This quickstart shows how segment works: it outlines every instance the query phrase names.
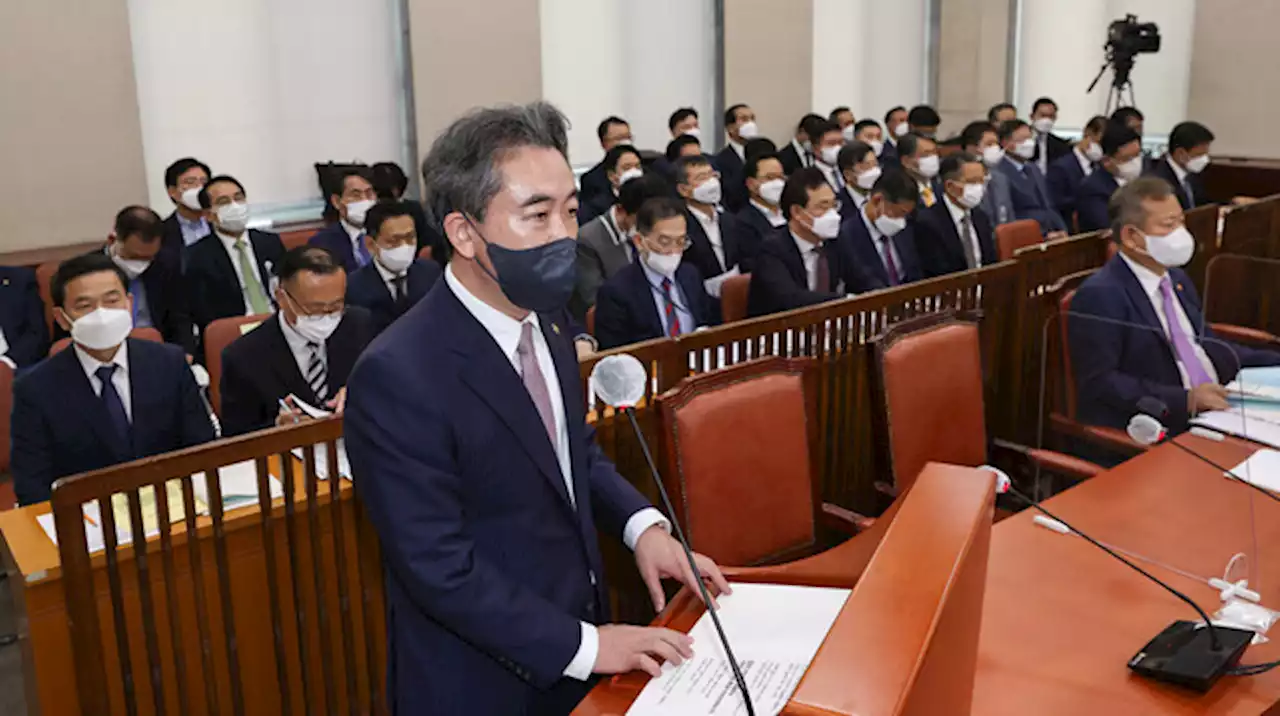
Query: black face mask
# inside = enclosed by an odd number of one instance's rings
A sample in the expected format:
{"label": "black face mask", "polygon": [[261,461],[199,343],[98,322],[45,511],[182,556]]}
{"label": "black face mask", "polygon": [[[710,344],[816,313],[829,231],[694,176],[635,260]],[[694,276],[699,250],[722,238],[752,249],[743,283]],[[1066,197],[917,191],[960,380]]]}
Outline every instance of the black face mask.
{"label": "black face mask", "polygon": [[488,241],[468,217],[468,222],[485,243],[496,276],[481,262],[480,267],[498,283],[502,291],[513,304],[530,311],[543,313],[561,310],[567,305],[576,285],[576,240],[567,236],[534,248],[519,250],[505,248]]}

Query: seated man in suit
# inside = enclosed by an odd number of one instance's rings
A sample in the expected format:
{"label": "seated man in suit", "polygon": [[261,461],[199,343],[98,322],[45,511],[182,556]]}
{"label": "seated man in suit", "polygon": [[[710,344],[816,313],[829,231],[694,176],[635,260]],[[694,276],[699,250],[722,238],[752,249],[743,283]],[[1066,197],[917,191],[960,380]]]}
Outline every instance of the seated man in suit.
{"label": "seated man in suit", "polygon": [[929,278],[967,270],[999,262],[993,228],[985,213],[979,210],[986,188],[986,167],[979,157],[965,153],[951,155],[942,161],[943,199],[930,208],[918,210],[914,226],[916,246],[924,275]]}
{"label": "seated man in suit", "polygon": [[422,205],[419,201],[403,197],[408,187],[408,177],[396,162],[379,162],[372,165],[370,169],[373,185],[379,201],[403,202],[411,213],[417,235],[417,250],[431,248],[431,258],[442,269],[447,263],[449,252],[448,244],[426,215]]}
{"label": "seated man in suit", "polygon": [[685,134],[672,139],[665,148],[664,156],[658,159],[653,166],[659,173],[674,185],[676,181],[676,172],[675,165],[682,157],[705,157],[702,151],[700,141],[696,136]]}
{"label": "seated man in suit", "polygon": [[916,184],[920,203],[923,208],[931,207],[937,202],[940,191],[937,180],[940,163],[937,144],[934,139],[912,132],[900,138],[898,144],[898,151],[901,167]]}
{"label": "seated man in suit", "polygon": [[785,231],[774,232],[762,245],[750,283],[747,314],[756,317],[839,299],[850,293],[852,269],[837,245],[836,237],[840,234],[839,200],[821,172],[814,166],[797,171],[788,178],[781,199],[782,212],[788,219]]}
{"label": "seated man in suit", "polygon": [[917,209],[918,189],[916,181],[897,168],[886,170],[873,186],[869,199],[860,211],[843,218],[837,246],[850,270],[849,293],[860,293],[922,280],[924,276],[916,246],[915,232],[909,220]]}
{"label": "seated man in suit", "polygon": [[719,206],[722,192],[719,178],[709,161],[701,156],[681,158],[675,165],[678,193],[687,204],[686,216],[689,245],[684,260],[696,267],[707,283],[707,292],[718,299],[720,286],[727,277],[750,272],[758,247],[749,245],[751,234],[744,229],[735,215],[722,212]]}
{"label": "seated man in suit", "polygon": [[190,293],[189,305],[193,319],[201,332],[214,320],[225,317],[270,314],[273,310],[271,299],[274,271],[285,251],[279,235],[247,228],[249,213],[245,190],[237,179],[223,174],[214,178],[200,191],[199,200],[213,229],[212,233],[190,248],[186,276]]}
{"label": "seated man in suit", "polygon": [[185,250],[210,233],[210,226],[199,204],[198,195],[201,188],[207,183],[211,176],[209,167],[195,158],[187,157],[173,162],[165,171],[166,192],[176,208],[164,221],[164,231],[161,252],[176,264],[182,266],[185,258]]}
{"label": "seated man in suit", "polygon": [[872,119],[864,119],[858,121],[854,126],[854,141],[861,141],[871,147],[877,156],[878,161],[881,154],[884,148],[884,136],[880,124],[876,121]]}
{"label": "seated man in suit", "polygon": [[622,185],[619,190],[618,201],[603,214],[579,227],[576,248],[577,270],[574,293],[569,304],[570,311],[576,320],[584,324],[587,311],[596,304],[597,294],[601,285],[633,261],[634,247],[631,238],[635,231],[636,216],[640,208],[648,199],[660,196],[671,196],[671,185],[655,172],[646,172],[641,176]]}
{"label": "seated man in suit", "polygon": [[0,267],[0,361],[16,371],[24,371],[44,358],[48,349],[49,338],[44,316],[44,306],[34,271],[23,267]]}
{"label": "seated man in suit", "polygon": [[589,201],[580,202],[578,217],[581,226],[606,213],[616,202],[622,185],[632,179],[640,177],[643,173],[640,153],[631,144],[620,144],[610,149],[602,162],[606,168],[606,177],[609,183],[609,192],[597,194]]}
{"label": "seated man in suit", "polygon": [[821,171],[838,196],[844,186],[844,181],[838,168],[838,155],[844,144],[844,140],[838,126],[830,121],[824,121],[812,124],[809,128],[810,135],[813,139],[815,160],[814,165]]}
{"label": "seated man in suit", "polygon": [[1104,157],[1100,162],[1101,170],[1093,172],[1081,185],[1077,197],[1077,208],[1079,228],[1083,232],[1101,230],[1111,225],[1108,207],[1113,194],[1119,187],[1138,178],[1142,171],[1141,141],[1137,133],[1123,124],[1109,123],[1103,135],[1101,144]]}
{"label": "seated man in suit", "polygon": [[1058,106],[1050,97],[1040,97],[1032,104],[1031,123],[1035,148],[1032,160],[1041,172],[1047,176],[1051,164],[1070,152],[1071,146],[1069,142],[1051,133],[1058,115]]}
{"label": "seated man in suit", "polygon": [[124,271],[129,280],[127,287],[131,297],[132,323],[135,328],[154,327],[161,333],[165,342],[179,346],[190,359],[194,359],[197,344],[188,307],[188,292],[177,261],[161,250],[162,220],[152,209],[141,206],[129,206],[118,213],[104,252]]}
{"label": "seated man in suit", "polygon": [[908,132],[936,141],[937,129],[941,122],[940,116],[932,106],[922,104],[912,107],[907,116]]}
{"label": "seated man in suit", "polygon": [[[1135,107],[1120,107],[1115,110],[1109,118],[1110,122],[1124,125],[1135,131],[1141,139],[1144,135],[1145,118],[1142,112]],[[1144,149],[1142,156],[1144,173],[1150,171],[1154,163],[1149,153]]]}
{"label": "seated man in suit", "polygon": [[910,131],[907,108],[901,106],[895,106],[886,112],[884,119],[885,136],[883,153],[877,158],[883,167],[895,166],[899,165],[899,153],[897,145],[898,140]]}
{"label": "seated man in suit", "polygon": [[726,146],[714,157],[714,164],[721,174],[724,193],[724,206],[727,211],[736,212],[745,206],[747,199],[747,194],[743,172],[746,158],[745,142],[758,137],[759,133],[754,111],[746,104],[736,104],[727,109],[724,116],[727,141]]}
{"label": "seated man in suit", "polygon": [[673,139],[685,135],[691,136],[697,139],[701,139],[699,115],[696,110],[691,107],[682,107],[674,111],[669,117],[668,125],[670,134]]}
{"label": "seated man in suit", "polygon": [[811,112],[802,117],[798,124],[794,135],[790,142],[778,152],[779,158],[783,165],[784,170],[788,176],[801,168],[812,166],[813,162],[813,145],[806,128],[811,124],[823,121],[822,117]]}
{"label": "seated man in suit", "polygon": [[1004,151],[1000,145],[996,128],[988,122],[974,121],[965,127],[961,135],[961,151],[981,158],[987,170],[987,186],[980,208],[993,226],[1017,220],[1014,211],[1008,177],[996,170],[1004,161]]}
{"label": "seated man in suit", "polygon": [[1186,121],[1175,126],[1169,135],[1167,151],[1163,157],[1153,163],[1147,174],[1162,178],[1172,186],[1184,211],[1209,203],[1201,174],[1210,162],[1209,152],[1215,136],[1208,128],[1198,122]]}
{"label": "seated man in suit", "polygon": [[435,262],[418,259],[416,231],[409,206],[402,202],[380,202],[369,210],[366,222],[368,248],[373,257],[372,261],[349,276],[346,294],[346,304],[364,308],[370,313],[374,335],[383,330],[415,304],[434,286],[442,272]]}
{"label": "seated man in suit", "polygon": [[1006,102],[1002,102],[996,104],[989,108],[987,115],[987,122],[996,127],[1005,122],[1017,119],[1017,109],[1013,104]]}
{"label": "seated man in suit", "polygon": [[838,106],[832,110],[828,117],[829,121],[836,124],[840,129],[843,137],[846,142],[851,142],[855,140],[855,133],[856,117],[849,106]]}
{"label": "seated man in suit", "polygon": [[[606,154],[617,145],[633,145],[633,135],[629,124],[622,117],[610,116],[600,122],[597,128],[597,136],[602,149]],[[586,204],[598,196],[612,193],[613,184],[608,180],[606,165],[603,159],[580,177],[580,204]]]}
{"label": "seated man in suit", "polygon": [[55,320],[72,335],[73,346],[41,362],[15,382],[11,429],[14,488],[21,505],[49,500],[52,484],[59,478],[192,446],[214,439],[214,429],[182,350],[173,345],[130,339],[132,309],[125,274],[107,256],[96,252],[68,260],[59,267],[50,284]]}
{"label": "seated man in suit", "polygon": [[837,157],[837,165],[842,181],[843,188],[837,193],[840,200],[842,216],[851,216],[862,208],[867,202],[871,189],[882,174],[875,151],[869,144],[856,140],[842,147]]}
{"label": "seated man in suit", "polygon": [[308,241],[308,245],[327,249],[339,260],[348,274],[369,263],[371,257],[366,246],[364,225],[368,210],[376,203],[377,195],[372,183],[372,175],[368,167],[349,167],[341,171],[336,187],[341,191],[328,197],[329,205],[337,212],[339,219],[318,232]]}
{"label": "seated man in suit", "polygon": [[1079,190],[1085,179],[1094,172],[1103,156],[1101,140],[1109,120],[1099,115],[1090,119],[1082,132],[1082,136],[1069,153],[1052,162],[1046,178],[1046,182],[1055,206],[1061,216],[1069,223],[1077,212],[1076,201]]}
{"label": "seated man in suit", "polygon": [[747,189],[749,196],[748,205],[739,211],[736,215],[747,236],[745,243],[759,248],[772,235],[779,232],[787,222],[780,209],[781,198],[786,179],[780,158],[774,153],[751,154],[745,168]]}
{"label": "seated man in suit", "polygon": [[230,436],[299,421],[306,416],[293,399],[341,414],[345,405],[347,379],[357,358],[374,336],[373,324],[367,310],[356,305],[344,308],[347,278],[335,256],[323,248],[305,246],[290,250],[281,258],[276,295],[280,311],[253,330],[236,339],[224,349],[220,389],[224,435]]}
{"label": "seated man in suit", "polygon": [[1112,236],[1120,251],[1081,285],[1072,302],[1067,334],[1078,395],[1078,415],[1087,424],[1123,428],[1137,411],[1139,399],[1154,396],[1168,407],[1167,425],[1176,433],[1187,429],[1189,419],[1199,412],[1228,408],[1227,393],[1223,385],[1233,380],[1240,368],[1280,364],[1280,354],[1217,341],[1205,320],[1191,279],[1179,268],[1191,260],[1196,244],[1183,223],[1183,212],[1170,186],[1161,179],[1143,177],[1127,183],[1115,193],[1110,205]]}
{"label": "seated man in suit", "polygon": [[719,324],[718,304],[706,292],[700,275],[695,267],[681,260],[687,241],[685,206],[669,196],[648,199],[637,214],[634,244],[639,260],[626,266],[601,286],[595,312],[595,335],[602,351],[659,337],[677,337],[701,327]]}
{"label": "seated man in suit", "polygon": [[1067,225],[1055,208],[1049,194],[1044,176],[1031,160],[1035,152],[1035,144],[1030,126],[1019,118],[1000,125],[998,135],[1004,151],[1004,157],[996,169],[1007,177],[1016,220],[1033,219],[1039,223],[1042,234],[1051,239],[1066,237]]}

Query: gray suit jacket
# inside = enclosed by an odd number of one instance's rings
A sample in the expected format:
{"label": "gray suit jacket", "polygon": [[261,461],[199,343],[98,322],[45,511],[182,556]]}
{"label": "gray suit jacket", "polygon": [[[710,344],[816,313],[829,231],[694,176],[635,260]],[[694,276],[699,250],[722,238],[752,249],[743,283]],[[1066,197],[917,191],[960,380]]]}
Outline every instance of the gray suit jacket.
{"label": "gray suit jacket", "polygon": [[630,263],[630,254],[626,246],[627,238],[618,230],[613,218],[614,211],[610,210],[586,223],[579,230],[577,246],[577,277],[575,290],[570,302],[570,311],[577,320],[584,321],[587,310],[595,304],[598,290],[604,282]]}
{"label": "gray suit jacket", "polygon": [[993,227],[1016,220],[1011,197],[1008,177],[997,171],[988,170],[989,180],[983,200],[978,208],[986,213]]}

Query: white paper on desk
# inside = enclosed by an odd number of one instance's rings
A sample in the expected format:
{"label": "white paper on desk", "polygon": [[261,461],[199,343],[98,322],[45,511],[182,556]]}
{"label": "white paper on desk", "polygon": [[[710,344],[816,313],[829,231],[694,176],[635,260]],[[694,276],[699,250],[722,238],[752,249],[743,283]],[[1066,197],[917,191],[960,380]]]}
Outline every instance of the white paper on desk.
{"label": "white paper on desk", "polygon": [[[791,697],[849,595],[851,590],[769,584],[733,583],[734,594],[720,597],[718,615],[748,686],[758,716],[776,716]],[[689,633],[694,638],[694,657],[680,666],[664,665],[662,676],[649,682],[627,712],[628,716],[689,716],[746,714],[741,697],[708,614],[704,614]]]}
{"label": "white paper on desk", "polygon": [[1191,420],[1191,424],[1207,428],[1260,443],[1280,450],[1280,424],[1252,416],[1249,410],[1242,410],[1238,407],[1227,410],[1202,413]]}
{"label": "white paper on desk", "polygon": [[1231,470],[1231,474],[1240,479],[1273,492],[1280,493],[1280,452],[1265,448],[1257,451],[1247,459]]}
{"label": "white paper on desk", "polygon": [[[102,524],[101,515],[96,501],[82,504],[82,510],[86,518],[84,526],[87,550],[90,554],[103,551],[105,547],[105,539]],[[58,542],[54,516],[52,512],[36,516],[37,521],[56,547]],[[118,546],[129,545],[132,540],[130,532],[126,525],[117,523],[116,528],[117,537],[116,541]]]}
{"label": "white paper on desk", "polygon": [[[328,457],[328,450],[325,444],[318,444],[311,447],[315,456],[315,468],[317,478],[323,480],[329,479]],[[336,448],[339,476],[350,480],[352,473],[345,449],[345,442],[340,437],[336,442]],[[305,460],[304,447],[296,447],[291,450],[292,454],[300,460]]]}
{"label": "white paper on desk", "polygon": [[[256,461],[249,460],[217,468],[221,493],[223,508],[227,510],[258,503],[259,497]],[[194,494],[209,503],[209,491],[203,472],[192,476],[192,486]],[[270,493],[272,499],[283,497],[283,486],[279,479],[273,475],[269,475]]]}
{"label": "white paper on desk", "polygon": [[704,288],[708,294],[714,298],[719,299],[721,295],[721,291],[723,283],[730,278],[740,275],[739,268],[735,265],[734,267],[719,275],[704,280]]}
{"label": "white paper on desk", "polygon": [[329,417],[333,415],[332,411],[314,406],[300,399],[294,394],[290,394],[288,397],[297,408],[310,417],[314,419],[321,419]]}

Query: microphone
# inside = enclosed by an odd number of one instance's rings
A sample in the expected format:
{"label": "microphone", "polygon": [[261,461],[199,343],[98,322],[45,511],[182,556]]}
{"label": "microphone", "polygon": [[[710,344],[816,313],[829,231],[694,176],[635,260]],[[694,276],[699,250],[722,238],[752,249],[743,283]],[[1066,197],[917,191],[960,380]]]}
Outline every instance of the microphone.
{"label": "microphone", "polygon": [[207,395],[210,384],[210,377],[207,371],[203,366],[194,363],[189,366],[198,388],[197,392],[213,428],[215,439],[222,438],[222,429],[218,418]]}
{"label": "microphone", "polygon": [[[1225,467],[1177,441],[1175,437],[1169,436],[1167,429],[1157,418],[1167,415],[1168,409],[1165,403],[1156,398],[1148,396],[1139,399],[1137,406],[1140,412],[1132,417],[1128,425],[1127,431],[1130,438],[1143,445],[1171,444],[1202,462],[1214,468],[1231,480],[1247,486],[1275,501],[1280,501],[1280,496],[1250,481],[1241,478]],[[1220,436],[1201,429],[1192,428],[1192,432],[1210,439],[1221,440]]]}
{"label": "microphone", "polygon": [[673,530],[681,546],[720,641],[742,697],[748,716],[756,716],[745,679],[714,608],[698,568],[690,545],[679,523],[674,517],[676,512],[662,481],[648,445],[634,415],[634,406],[643,397],[647,378],[645,370],[640,361],[630,354],[618,354],[601,358],[593,368],[589,380],[595,394],[601,401],[626,415],[640,444],[642,452],[665,509],[670,516]]}
{"label": "microphone", "polygon": [[1204,621],[1205,627],[1201,628],[1194,622],[1183,620],[1173,622],[1136,653],[1128,662],[1128,667],[1141,676],[1206,692],[1230,669],[1237,665],[1243,653],[1254,637],[1254,631],[1213,625],[1209,615],[1189,597],[1099,541],[1079,530],[1046,509],[1037,501],[1014,488],[1008,478],[998,479],[996,492],[1008,492],[1048,519],[1052,524],[1037,516],[1035,522],[1061,534],[1073,533],[1157,585],[1192,608]]}

